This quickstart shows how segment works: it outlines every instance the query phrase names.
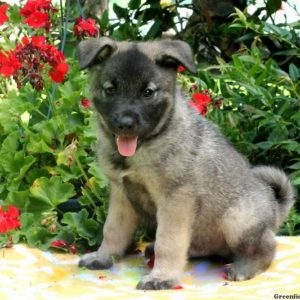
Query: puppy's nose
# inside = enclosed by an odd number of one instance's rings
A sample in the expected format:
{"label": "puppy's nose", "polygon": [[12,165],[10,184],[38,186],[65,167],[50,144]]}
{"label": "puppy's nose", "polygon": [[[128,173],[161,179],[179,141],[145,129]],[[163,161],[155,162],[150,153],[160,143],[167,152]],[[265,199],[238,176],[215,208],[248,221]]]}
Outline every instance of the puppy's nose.
{"label": "puppy's nose", "polygon": [[121,130],[133,130],[135,128],[136,122],[134,118],[130,116],[122,116],[118,118],[116,123],[118,129]]}

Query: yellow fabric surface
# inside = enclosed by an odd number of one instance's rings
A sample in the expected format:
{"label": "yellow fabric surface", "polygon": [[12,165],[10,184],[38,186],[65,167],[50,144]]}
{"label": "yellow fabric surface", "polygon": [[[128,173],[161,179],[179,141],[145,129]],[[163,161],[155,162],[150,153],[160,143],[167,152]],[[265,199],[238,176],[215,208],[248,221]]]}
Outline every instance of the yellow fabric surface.
{"label": "yellow fabric surface", "polygon": [[150,271],[142,254],[128,256],[117,263],[111,269],[103,271],[94,271],[77,268],[78,256],[70,254],[61,254],[50,252],[43,252],[36,249],[30,249],[23,245],[16,245],[11,249],[0,249],[0,300],[18,300],[49,299],[53,300],[68,299],[78,300],[107,299],[137,299],[141,300],[158,299],[178,300],[191,299],[276,299],[277,295],[291,295],[296,299],[300,299],[300,237],[279,237],[276,256],[275,260],[267,271],[251,280],[240,282],[230,282],[222,279],[223,266],[211,263],[205,260],[196,260],[188,263],[183,279],[183,289],[167,291],[139,291],[134,289],[141,276]]}

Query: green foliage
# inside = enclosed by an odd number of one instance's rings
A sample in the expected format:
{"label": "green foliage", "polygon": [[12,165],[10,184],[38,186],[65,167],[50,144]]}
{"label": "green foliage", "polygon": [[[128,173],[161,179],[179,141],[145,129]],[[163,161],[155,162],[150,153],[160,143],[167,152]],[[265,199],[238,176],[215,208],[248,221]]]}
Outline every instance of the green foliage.
{"label": "green foliage", "polygon": [[[84,108],[81,104],[80,100],[87,97],[87,76],[79,73],[73,53],[68,62],[74,66],[69,73],[69,79],[63,84],[58,86],[53,101],[46,88],[42,93],[34,92],[31,87],[27,86],[18,91],[10,88],[6,95],[0,99],[0,199],[4,200],[5,205],[13,205],[21,209],[21,229],[13,234],[13,242],[24,241],[30,246],[48,249],[52,241],[63,239],[70,243],[76,243],[79,251],[84,251],[88,247],[92,247],[99,242],[107,208],[108,190],[108,182],[100,168],[96,166],[96,132],[95,117],[90,108]],[[73,198],[78,200],[76,211],[69,213],[63,213],[68,207],[68,201]],[[0,244],[4,246],[6,238],[4,234],[0,238]],[[51,107],[51,117],[47,117],[49,106]],[[66,205],[63,211],[60,205]]]}
{"label": "green foliage", "polygon": [[[160,0],[149,0],[145,1],[137,0],[130,0],[127,7],[123,7],[115,3],[113,5],[113,10],[118,20],[112,20],[111,24],[107,28],[109,35],[118,40],[125,40],[129,39],[134,40],[139,40],[144,39],[148,40],[161,36],[163,32],[171,29],[178,31],[176,24],[182,22],[177,20],[178,15],[176,6],[174,3],[170,2],[164,5],[160,3]],[[177,1],[177,5],[179,5],[184,1]]]}

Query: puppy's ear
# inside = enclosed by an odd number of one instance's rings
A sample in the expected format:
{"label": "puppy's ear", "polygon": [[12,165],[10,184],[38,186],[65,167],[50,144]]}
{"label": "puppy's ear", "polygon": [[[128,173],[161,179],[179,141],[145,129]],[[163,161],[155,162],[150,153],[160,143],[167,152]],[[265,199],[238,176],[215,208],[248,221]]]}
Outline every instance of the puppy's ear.
{"label": "puppy's ear", "polygon": [[177,70],[178,66],[182,65],[189,71],[194,74],[197,72],[196,66],[194,62],[192,49],[190,47],[187,43],[179,40],[163,40],[158,42],[159,46],[156,55],[155,59],[157,63],[163,66],[169,67]]}
{"label": "puppy's ear", "polygon": [[103,61],[109,57],[117,48],[116,42],[107,37],[103,37],[98,39],[94,38],[80,42],[77,48],[77,55],[79,60],[79,64],[80,70],[84,69],[91,66],[95,63],[99,63]]}

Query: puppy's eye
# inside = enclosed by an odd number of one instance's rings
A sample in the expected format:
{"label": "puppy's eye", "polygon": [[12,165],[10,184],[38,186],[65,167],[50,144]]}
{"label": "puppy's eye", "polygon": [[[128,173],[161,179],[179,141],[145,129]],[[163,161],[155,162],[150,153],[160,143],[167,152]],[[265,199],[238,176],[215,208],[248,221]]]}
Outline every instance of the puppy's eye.
{"label": "puppy's eye", "polygon": [[115,94],[116,92],[116,88],[112,86],[104,88],[104,91],[106,95],[111,96]]}
{"label": "puppy's eye", "polygon": [[154,97],[152,96],[155,94],[155,90],[154,90],[150,88],[146,88],[143,92],[143,97],[148,98]]}

